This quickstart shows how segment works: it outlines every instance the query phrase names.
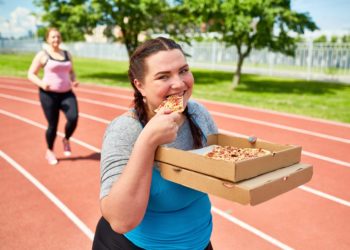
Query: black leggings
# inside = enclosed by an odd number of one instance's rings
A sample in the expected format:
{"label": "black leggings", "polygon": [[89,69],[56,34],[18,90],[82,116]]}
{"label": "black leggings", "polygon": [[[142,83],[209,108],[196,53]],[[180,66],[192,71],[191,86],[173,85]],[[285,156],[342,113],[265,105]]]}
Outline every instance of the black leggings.
{"label": "black leggings", "polygon": [[[109,223],[108,223],[102,216],[97,225],[95,234],[93,242],[92,250],[143,250],[143,249],[136,246],[123,235],[119,234],[112,230]],[[203,250],[213,250],[211,243],[209,243],[209,245]]]}
{"label": "black leggings", "polygon": [[78,107],[76,97],[74,93],[70,91],[63,93],[51,92],[40,89],[39,92],[40,101],[46,118],[48,122],[48,127],[46,131],[46,140],[48,148],[51,150],[53,149],[54,143],[56,136],[59,118],[59,111],[62,110],[65,115],[67,121],[65,127],[65,138],[68,139],[70,138],[77,126],[78,116]]}

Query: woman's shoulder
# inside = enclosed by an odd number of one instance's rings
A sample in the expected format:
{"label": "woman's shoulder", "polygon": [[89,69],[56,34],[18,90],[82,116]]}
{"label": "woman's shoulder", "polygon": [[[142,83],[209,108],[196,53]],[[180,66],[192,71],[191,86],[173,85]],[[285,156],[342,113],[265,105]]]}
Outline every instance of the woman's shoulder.
{"label": "woman's shoulder", "polygon": [[48,55],[46,51],[45,50],[41,50],[37,52],[35,56],[35,57],[40,58],[44,57],[48,57]]}
{"label": "woman's shoulder", "polygon": [[204,105],[197,101],[192,99],[190,99],[188,103],[188,106],[189,112],[194,114],[199,113],[207,113],[208,111],[206,107]]}
{"label": "woman's shoulder", "polygon": [[35,56],[35,60],[39,62],[41,63],[39,64],[45,65],[49,57],[46,51],[44,50],[40,50]]}
{"label": "woman's shoulder", "polygon": [[207,108],[201,103],[197,101],[191,100],[188,104],[189,114],[193,117],[197,124],[201,124],[202,125],[202,129],[205,129],[204,133],[207,134],[217,133],[217,128],[216,124]]}
{"label": "woman's shoulder", "polygon": [[104,144],[116,145],[117,144],[121,142],[123,142],[123,144],[128,144],[132,145],[136,140],[139,134],[141,133],[142,129],[141,123],[130,114],[130,112],[126,112],[112,120],[109,125],[108,125],[104,134]]}
{"label": "woman's shoulder", "polygon": [[138,130],[142,130],[142,126],[137,117],[133,109],[131,109],[129,110],[117,117],[113,119],[109,125],[108,126],[107,130],[116,130],[123,131]]}
{"label": "woman's shoulder", "polygon": [[72,54],[67,50],[62,50],[65,55],[66,58],[67,56],[67,59],[71,61],[72,59]]}

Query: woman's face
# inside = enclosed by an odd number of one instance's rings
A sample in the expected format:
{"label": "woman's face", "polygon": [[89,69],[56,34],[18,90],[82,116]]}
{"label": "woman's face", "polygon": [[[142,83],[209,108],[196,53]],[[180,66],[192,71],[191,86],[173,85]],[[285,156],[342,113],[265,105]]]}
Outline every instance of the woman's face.
{"label": "woman's face", "polygon": [[52,47],[54,48],[58,48],[61,42],[61,37],[60,32],[59,32],[56,30],[51,30],[48,35],[47,39],[47,43]]}
{"label": "woman's face", "polygon": [[182,52],[178,49],[173,49],[168,51],[161,51],[154,54],[145,59],[145,75],[143,83],[138,82],[136,85],[145,98],[150,117],[154,115],[154,111],[161,103],[164,100],[171,95],[182,95],[184,98],[184,105],[185,107],[192,93],[192,89],[194,82],[193,76],[186,61],[186,59]]}

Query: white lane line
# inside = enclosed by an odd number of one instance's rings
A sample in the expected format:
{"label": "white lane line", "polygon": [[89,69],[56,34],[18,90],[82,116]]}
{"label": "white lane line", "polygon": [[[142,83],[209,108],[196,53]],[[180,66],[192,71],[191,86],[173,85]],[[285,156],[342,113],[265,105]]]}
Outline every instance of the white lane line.
{"label": "white lane line", "polygon": [[[237,223],[238,219],[237,219],[232,216],[228,220],[232,222],[233,219],[237,222],[233,222],[235,223],[247,230],[272,243],[273,244],[281,245],[285,246],[284,244],[263,233],[255,228],[243,222]],[[55,197],[58,201],[54,200],[53,202],[66,214],[68,218],[69,218],[76,224],[77,223],[73,220],[77,220],[80,221],[77,225],[79,228],[84,226],[89,230],[67,207]],[[0,113],[30,124],[31,125],[33,125],[42,129],[46,129],[45,126],[39,124],[33,121],[8,112],[0,109]],[[46,192],[49,192],[51,194],[48,190],[33,177],[24,169],[20,167],[19,166],[20,170],[19,169],[20,173],[22,169],[26,174],[23,174],[27,177],[26,175],[28,175],[42,186],[38,187],[35,183],[30,180],[35,186],[36,186],[51,200],[50,196],[46,195]],[[92,240],[94,236],[92,232],[86,235]],[[213,211],[217,213],[219,211],[223,212],[217,208],[213,207],[212,206]],[[85,233],[86,229],[80,229]],[[63,210],[61,209],[62,207],[68,211]],[[0,150],[1,155],[4,154]],[[71,141],[76,142],[76,139]],[[46,191],[42,191],[43,188]],[[11,158],[10,160],[14,162]],[[55,203],[59,203],[59,205],[58,205]],[[287,248],[285,249],[289,249],[291,248]],[[87,145],[89,144],[84,144]],[[225,216],[224,217],[227,219]]]}
{"label": "white lane line", "polygon": [[346,167],[350,167],[350,163],[348,162],[343,161],[332,158],[325,156],[317,154],[303,150],[302,153],[303,155],[307,156],[321,160],[325,161],[339,165],[345,166]]}
{"label": "white lane line", "polygon": [[114,93],[100,91],[96,90],[92,90],[84,88],[78,88],[74,90],[78,92],[83,92],[91,94],[97,94],[110,97],[124,99],[128,100],[132,100],[134,99],[130,96],[123,95]]}
{"label": "white lane line", "polygon": [[109,103],[105,102],[92,100],[87,98],[78,97],[78,101],[82,101],[88,103],[101,106],[112,108],[120,110],[128,110],[131,108],[123,106]]}
{"label": "white lane line", "polygon": [[[319,118],[310,117],[294,114],[287,113],[276,111],[260,108],[245,106],[240,104],[220,102],[221,101],[204,100],[206,99],[194,98],[197,100],[205,104],[206,103],[236,108],[255,111],[260,113],[264,113],[277,115],[292,118],[297,118],[295,119],[310,121],[329,125],[333,125],[343,127],[350,128],[350,124],[335,121],[331,121]],[[128,89],[116,86],[100,85],[99,85],[92,83],[84,83],[84,85],[89,85],[100,88],[105,89],[114,90],[129,91],[132,96],[133,92],[132,89]],[[0,86],[0,88],[7,88],[20,89],[20,87],[14,87],[6,85],[7,86]],[[102,92],[104,91],[99,91],[94,93],[98,94],[105,95],[107,94]],[[113,96],[115,95],[111,94],[109,95]],[[28,84],[26,83],[20,83],[23,84]],[[115,94],[118,95],[119,97],[119,94]],[[1,82],[0,85],[2,84]],[[86,90],[85,88],[84,91]]]}
{"label": "white lane line", "polygon": [[[85,103],[93,104],[106,107],[124,110],[127,110],[130,109],[124,106],[108,103],[106,102],[98,101],[86,98],[78,97],[78,101],[87,102]],[[32,93],[36,93],[39,91],[35,90],[29,89],[28,88],[9,86],[1,86],[0,84],[0,88],[15,90]],[[10,98],[12,96],[5,94],[0,94],[0,96],[2,96],[6,98]],[[26,100],[24,98],[14,97],[12,97],[12,99],[22,100]]]}
{"label": "white lane line", "polygon": [[91,115],[79,112],[79,116],[88,119],[98,122],[105,124],[108,124],[112,121],[105,119],[101,118]]}
{"label": "white lane line", "polygon": [[[332,158],[317,154],[302,150],[302,154],[310,157],[335,164],[347,167],[350,167],[350,163]],[[234,136],[247,138],[248,136],[249,135],[239,134],[241,133],[232,132],[227,130],[219,129],[220,132],[223,133]]]}
{"label": "white lane line", "polygon": [[[322,133],[315,132],[308,130],[297,128],[292,127],[275,123],[268,122],[251,118],[233,115],[215,111],[211,111],[209,110],[211,114],[218,116],[223,117],[230,119],[238,120],[270,127],[286,130],[298,133],[317,137],[321,138],[340,142],[350,144],[350,139],[329,135]],[[111,108],[126,110],[129,109],[122,106],[113,104],[105,102],[91,100],[91,99],[79,97],[78,100],[92,104],[94,104]],[[10,86],[1,86],[0,84],[0,88],[4,88],[16,90],[29,92],[33,93],[38,92],[27,88]],[[108,94],[108,95],[119,98],[129,99],[133,99],[131,98],[120,95]],[[97,92],[92,90],[86,91],[85,89],[82,91],[88,92],[97,93],[101,92],[101,96],[103,92],[99,91]],[[200,100],[203,102],[210,102],[208,101]],[[338,125],[337,123],[332,125]],[[231,104],[226,104],[229,105]]]}
{"label": "white lane line", "polygon": [[[287,247],[281,249],[292,249],[287,246],[271,237],[266,234],[265,234],[253,227],[243,222],[242,222],[236,218],[227,214],[220,210],[214,207],[213,206],[213,211],[220,214],[221,215],[225,218],[232,222],[253,233],[257,235],[262,238],[267,240],[273,244],[279,245],[279,243],[281,247]],[[0,109],[0,113],[4,114],[13,118],[18,119],[24,122],[26,122],[37,127],[46,129],[46,127],[28,119],[19,116]],[[320,194],[325,194],[321,192],[310,192],[313,194],[321,197],[334,202],[337,202],[343,199],[340,199],[336,197],[328,195],[322,195],[320,196]],[[79,145],[84,146],[82,147],[90,146],[89,149],[94,147],[86,143],[84,143]],[[307,187],[303,186],[303,190],[304,190],[309,192]],[[72,140],[72,141],[77,143],[78,140]],[[347,204],[348,202],[346,201],[347,203],[339,203],[342,204]],[[99,153],[99,151],[101,150],[97,149]]]}
{"label": "white lane line", "polygon": [[[12,100],[14,100],[26,103],[35,105],[40,106],[40,102],[31,100],[29,99],[12,96],[0,93],[0,97]],[[80,112],[79,111],[79,116],[82,117],[89,119],[106,124],[109,124],[110,122],[111,121],[101,118],[99,118],[95,116],[90,115]]]}
{"label": "white lane line", "polygon": [[348,207],[350,207],[350,202],[336,197],[320,191],[303,185],[299,187],[299,188],[305,191],[329,200],[331,200],[342,205],[344,205]]}
{"label": "white lane line", "polygon": [[[310,152],[303,150],[302,153],[304,155],[321,160],[329,162],[333,164],[342,165],[340,166],[350,167],[350,163],[325,156],[324,156]],[[29,99],[21,98],[8,95],[4,94],[0,94],[0,98],[1,97],[14,100],[32,104],[36,105],[40,105],[41,104],[37,101],[33,101]],[[110,124],[110,121],[105,119],[100,118],[87,114],[79,112],[79,116],[89,119],[106,124]],[[247,137],[247,135],[245,135],[233,132],[226,130],[220,129],[221,132],[231,135],[241,137]]]}
{"label": "white lane line", "polygon": [[[43,125],[31,120],[6,111],[1,109],[0,110],[0,114],[6,115],[15,119],[17,119],[24,122],[42,129],[46,130],[46,126]],[[90,149],[90,150],[95,152],[100,153],[100,149],[93,146],[89,144],[79,140],[71,137],[71,140],[76,143],[83,147]],[[334,202],[341,201],[342,201],[342,199],[329,195],[318,195],[321,194],[326,194],[319,191],[319,193],[315,192],[310,192],[312,193],[323,198],[328,199]],[[236,136],[245,137],[244,135],[230,132],[231,131],[220,130],[220,132],[222,132]],[[304,186],[303,190],[308,192],[313,189],[309,189],[305,186]],[[56,133],[63,138],[64,134],[60,132]],[[341,205],[347,204],[348,200],[344,202],[337,202],[341,204],[343,204]]]}
{"label": "white lane line", "polygon": [[290,250],[294,248],[292,248],[270,236],[257,229],[242,221],[234,217],[215,207],[211,207],[213,208],[211,210],[215,213],[221,216],[231,222],[241,227],[254,234],[263,239],[280,248],[286,250]]}
{"label": "white lane line", "polygon": [[[6,111],[1,109],[0,110],[0,114],[6,115],[15,119],[22,121],[31,125],[42,129],[46,131],[47,127],[41,124],[29,119],[17,115]],[[100,149],[97,148],[91,145],[84,142],[73,137],[71,137],[70,140],[83,147],[87,148],[92,151],[99,153],[100,153]],[[58,135],[63,138],[64,137],[64,133],[60,132],[57,132],[57,136]]]}
{"label": "white lane line", "polygon": [[20,87],[14,86],[7,86],[9,85],[4,86],[0,84],[0,88],[5,89],[17,90],[19,91],[33,93],[38,93],[38,90],[35,90],[31,88]]}
{"label": "white lane line", "polygon": [[296,128],[288,126],[272,123],[264,121],[239,116],[226,114],[224,113],[214,111],[210,111],[210,113],[217,116],[224,117],[230,119],[238,120],[250,123],[253,123],[266,126],[280,129],[295,132],[302,134],[309,135],[316,137],[320,137],[321,138],[340,142],[350,144],[350,139],[342,138],[334,136],[328,135],[322,133],[314,132],[307,130]]}
{"label": "white lane line", "polygon": [[255,111],[260,113],[264,113],[282,116],[290,118],[295,118],[300,120],[304,120],[314,122],[321,123],[329,125],[334,125],[342,127],[350,128],[350,124],[339,122],[334,121],[330,121],[318,118],[314,118],[300,115],[285,113],[266,109],[260,108],[251,107],[238,104],[230,103],[226,103],[217,101],[213,101],[201,99],[196,99],[204,103],[210,103],[216,105],[220,105],[229,107],[242,109],[247,110]]}
{"label": "white lane line", "polygon": [[88,238],[92,241],[94,237],[94,233],[79,219],[77,215],[76,215],[61,201],[52,193],[41,183],[33,176],[21,166],[10,157],[2,151],[0,149],[0,156],[6,160],[9,164],[19,172],[28,180],[38,189],[52,202],[75,224]]}

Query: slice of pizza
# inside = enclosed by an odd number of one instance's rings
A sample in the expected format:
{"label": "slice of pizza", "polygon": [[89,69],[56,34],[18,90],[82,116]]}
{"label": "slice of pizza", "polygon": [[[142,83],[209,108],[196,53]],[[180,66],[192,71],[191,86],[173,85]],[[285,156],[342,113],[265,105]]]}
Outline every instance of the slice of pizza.
{"label": "slice of pizza", "polygon": [[157,113],[161,109],[164,107],[166,109],[172,110],[172,112],[180,112],[180,113],[184,111],[184,105],[183,96],[177,95],[170,95],[172,96],[168,96],[167,99],[162,102],[155,111]]}

